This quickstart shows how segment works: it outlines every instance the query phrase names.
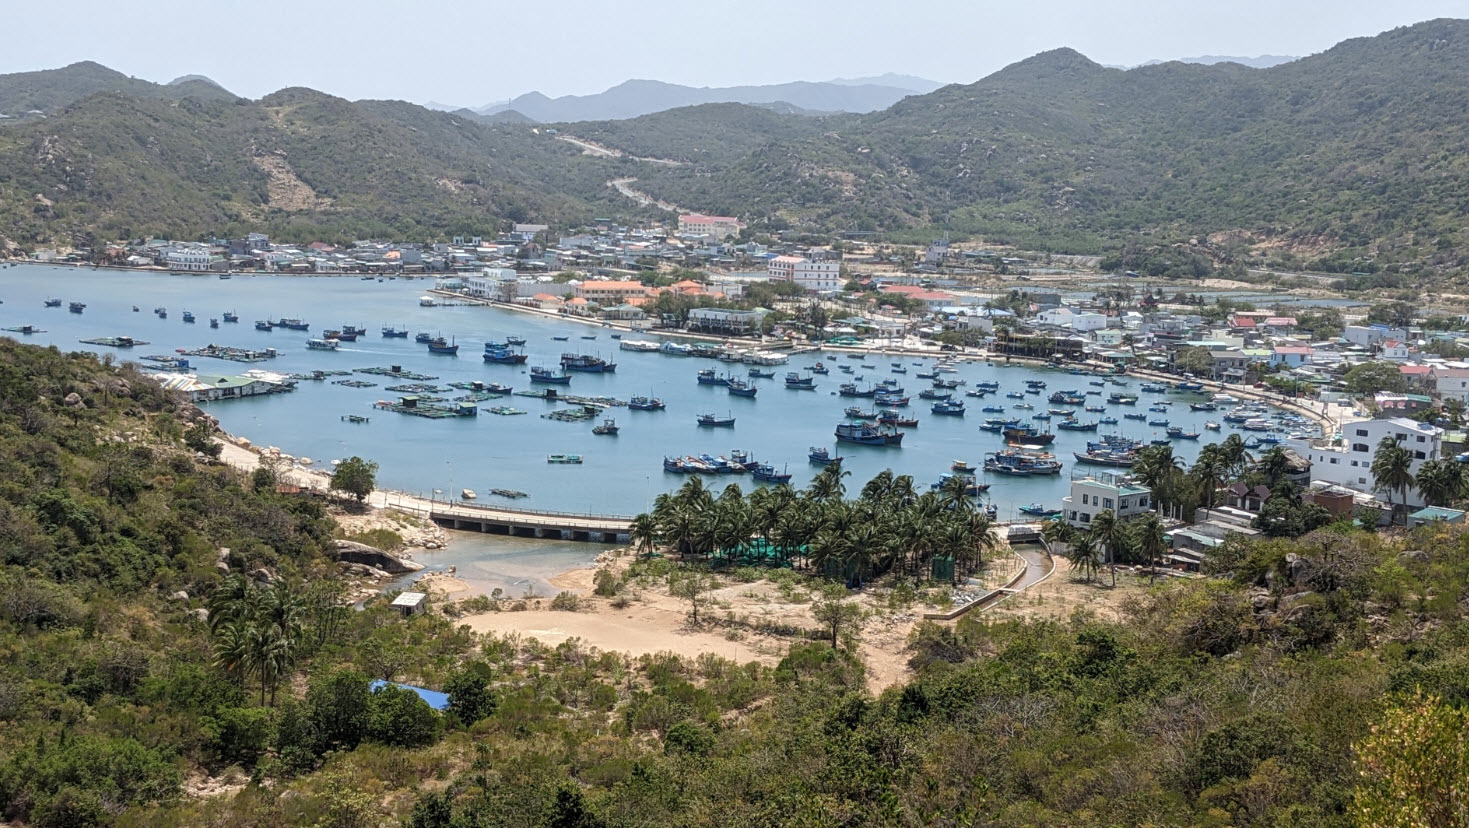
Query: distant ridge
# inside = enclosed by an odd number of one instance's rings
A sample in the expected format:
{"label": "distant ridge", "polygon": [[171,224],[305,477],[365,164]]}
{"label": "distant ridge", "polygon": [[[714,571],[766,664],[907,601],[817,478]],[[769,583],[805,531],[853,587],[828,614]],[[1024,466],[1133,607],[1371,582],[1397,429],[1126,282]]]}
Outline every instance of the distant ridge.
{"label": "distant ridge", "polygon": [[1157,59],[1146,61],[1138,66],[1150,66],[1173,61],[1184,63],[1206,65],[1213,65],[1221,63],[1235,63],[1257,69],[1265,69],[1299,60],[1298,56],[1261,55],[1253,57],[1205,55],[1201,56],[1177,58],[1166,60]]}
{"label": "distant ridge", "polygon": [[130,77],[93,61],[84,61],[56,69],[0,75],[0,113],[12,116],[34,113],[50,115],[79,100],[101,92],[118,92],[136,97],[176,100],[186,98],[205,100],[235,100],[235,96],[210,79],[196,75],[183,76],[166,85]]}

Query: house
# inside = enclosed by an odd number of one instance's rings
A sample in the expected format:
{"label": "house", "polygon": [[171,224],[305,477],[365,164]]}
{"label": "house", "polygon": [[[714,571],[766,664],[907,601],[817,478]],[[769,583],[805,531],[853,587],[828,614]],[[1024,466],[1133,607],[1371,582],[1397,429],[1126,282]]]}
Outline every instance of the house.
{"label": "house", "polygon": [[172,271],[195,272],[206,272],[210,270],[211,255],[209,249],[202,245],[180,245],[169,249],[165,254],[163,263]]}
{"label": "house", "polygon": [[714,308],[695,308],[688,312],[687,326],[689,330],[721,334],[745,334],[759,329],[766,312],[760,309],[748,311]]}
{"label": "house", "polygon": [[1271,493],[1269,488],[1263,485],[1250,487],[1241,482],[1237,482],[1224,489],[1224,502],[1231,508],[1257,516]]}
{"label": "house", "polygon": [[1444,400],[1455,399],[1469,404],[1469,367],[1452,367],[1444,365],[1432,366],[1430,374],[1435,390]]}
{"label": "house", "polygon": [[1432,408],[1433,404],[1432,398],[1426,395],[1379,392],[1374,395],[1374,405],[1387,416],[1401,416]]}
{"label": "house", "polygon": [[516,273],[513,269],[505,268],[485,268],[477,275],[465,277],[463,281],[465,293],[476,298],[494,299],[499,300],[504,297],[506,283],[513,284],[517,279]]}
{"label": "house", "polygon": [[601,305],[609,306],[623,303],[630,298],[648,296],[648,289],[639,281],[587,281],[580,284],[575,290],[576,296]]}
{"label": "house", "polygon": [[601,318],[610,320],[633,321],[645,319],[646,314],[642,309],[634,305],[626,304],[622,304],[602,309],[600,313]]}
{"label": "house", "polygon": [[1088,529],[1097,512],[1112,511],[1119,521],[1147,513],[1151,509],[1150,489],[1138,484],[1129,476],[1115,473],[1100,472],[1083,478],[1076,478],[1071,481],[1070,494],[1062,500],[1063,516],[1071,526],[1080,529]]}
{"label": "house", "polygon": [[1396,339],[1386,339],[1381,342],[1378,355],[1381,359],[1400,362],[1410,359],[1411,349],[1407,343]]}
{"label": "house", "polygon": [[1460,525],[1464,524],[1466,515],[1464,511],[1441,507],[1426,507],[1407,516],[1406,527],[1411,529],[1421,525],[1439,522]]}
{"label": "house", "polygon": [[840,271],[840,263],[835,261],[815,261],[803,257],[789,256],[777,256],[767,261],[767,270],[771,281],[782,281],[795,283],[812,292],[833,292],[841,290],[843,286]]}
{"label": "house", "polygon": [[[1412,459],[1411,472],[1416,476],[1424,461],[1442,459],[1444,429],[1402,417],[1350,422],[1341,427],[1341,442],[1294,440],[1288,441],[1289,447],[1310,462],[1312,485],[1329,484],[1367,494],[1378,494],[1371,467],[1377,447],[1384,438],[1394,438],[1410,452]],[[1418,506],[1425,505],[1420,493],[1412,487],[1406,493],[1407,505]],[[1390,495],[1396,502],[1402,502],[1405,493],[1395,492]]]}
{"label": "house", "polygon": [[740,226],[737,218],[726,216],[714,216],[699,214],[685,214],[678,217],[678,236],[710,236],[718,239],[722,239],[739,235]]}
{"label": "house", "polygon": [[258,377],[245,376],[161,374],[156,377],[165,389],[182,393],[195,403],[256,396],[294,390],[294,385],[288,382],[276,382]]}
{"label": "house", "polygon": [[401,592],[391,603],[390,607],[400,612],[405,618],[425,613],[428,608],[428,597],[425,592]]}
{"label": "house", "polygon": [[1211,377],[1215,379],[1238,381],[1243,380],[1245,369],[1251,358],[1239,349],[1226,349],[1212,351],[1210,355],[1213,361],[1211,372]]}
{"label": "house", "polygon": [[1269,360],[1270,366],[1284,366],[1290,368],[1298,367],[1311,362],[1315,351],[1310,345],[1278,345],[1273,348]]}

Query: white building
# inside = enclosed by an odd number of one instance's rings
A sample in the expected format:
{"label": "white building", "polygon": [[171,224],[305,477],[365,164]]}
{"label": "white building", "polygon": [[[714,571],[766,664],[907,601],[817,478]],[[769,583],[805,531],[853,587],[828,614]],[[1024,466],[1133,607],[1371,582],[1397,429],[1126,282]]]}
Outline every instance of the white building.
{"label": "white building", "polygon": [[1136,483],[1130,476],[1116,473],[1099,472],[1080,478],[1072,478],[1070,494],[1062,500],[1063,517],[1073,527],[1084,530],[1089,528],[1095,516],[1102,511],[1111,511],[1118,520],[1125,520],[1147,513],[1151,507],[1151,493],[1149,489]]}
{"label": "white building", "polygon": [[165,256],[165,264],[170,270],[177,271],[204,272],[209,271],[211,258],[209,248],[201,246],[178,246],[168,250]]}
{"label": "white building", "polygon": [[502,283],[516,281],[517,275],[513,269],[505,268],[483,268],[479,275],[467,276],[464,280],[465,293],[476,298],[495,299],[502,299]]}
{"label": "white building", "polygon": [[740,228],[737,218],[726,216],[713,216],[698,214],[679,215],[678,224],[678,232],[680,236],[708,236],[718,239],[722,239],[738,235]]}
{"label": "white building", "polygon": [[832,292],[841,290],[842,284],[839,261],[815,261],[801,257],[789,256],[779,256],[769,260],[767,268],[771,281],[793,282],[812,292]]}
{"label": "white building", "polygon": [[[1444,430],[1432,425],[1405,418],[1391,418],[1353,422],[1342,426],[1343,442],[1339,444],[1293,440],[1288,442],[1289,447],[1311,462],[1311,480],[1333,484],[1367,494],[1378,494],[1371,471],[1374,456],[1381,439],[1391,436],[1412,453],[1412,472],[1416,477],[1424,461],[1442,459],[1442,438]],[[1420,506],[1425,503],[1416,489],[1409,489],[1406,500],[1410,506]],[[1393,497],[1396,501],[1402,494],[1394,492]]]}
{"label": "white building", "polygon": [[1444,400],[1455,399],[1469,404],[1469,367],[1453,367],[1445,365],[1438,365],[1433,367],[1431,374],[1435,383],[1436,391]]}

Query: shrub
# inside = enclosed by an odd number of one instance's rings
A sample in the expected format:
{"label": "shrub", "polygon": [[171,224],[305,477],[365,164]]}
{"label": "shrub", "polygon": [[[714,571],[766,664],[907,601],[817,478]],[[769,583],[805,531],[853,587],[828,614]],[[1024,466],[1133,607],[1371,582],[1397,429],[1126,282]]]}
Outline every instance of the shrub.
{"label": "shrub", "polygon": [[562,591],[552,599],[550,607],[554,610],[574,612],[580,610],[582,606],[581,598],[573,592],[567,591]]}
{"label": "shrub", "polygon": [[620,578],[609,569],[599,569],[594,575],[594,593],[599,596],[610,597],[617,595],[621,588],[622,582]]}
{"label": "shrub", "polygon": [[415,691],[391,685],[383,685],[371,693],[368,717],[367,735],[372,740],[383,744],[400,747],[421,747],[434,743],[438,739],[441,723],[439,715]]}

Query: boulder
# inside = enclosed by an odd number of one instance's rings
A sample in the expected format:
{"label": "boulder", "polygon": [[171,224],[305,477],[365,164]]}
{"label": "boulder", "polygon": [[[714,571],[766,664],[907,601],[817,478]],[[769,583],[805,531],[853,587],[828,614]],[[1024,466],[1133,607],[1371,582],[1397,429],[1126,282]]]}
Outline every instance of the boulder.
{"label": "boulder", "polygon": [[419,571],[423,569],[424,565],[398,556],[383,550],[363,544],[338,539],[335,543],[335,557],[337,561],[362,564],[382,571],[388,574],[395,575]]}
{"label": "boulder", "polygon": [[271,583],[276,580],[276,576],[267,567],[261,567],[250,573],[250,577],[254,580],[266,583]]}
{"label": "boulder", "polygon": [[173,593],[170,597],[174,600],[187,602],[189,600],[189,596],[187,592],[183,590],[180,590]]}
{"label": "boulder", "polygon": [[221,560],[216,562],[215,566],[217,571],[227,576],[231,571],[228,562]]}
{"label": "boulder", "polygon": [[209,619],[209,610],[205,608],[197,608],[190,613],[201,622],[207,623]]}
{"label": "boulder", "polygon": [[1403,560],[1409,562],[1420,562],[1428,560],[1429,556],[1427,552],[1423,550],[1407,550],[1400,553],[1399,557]]}

